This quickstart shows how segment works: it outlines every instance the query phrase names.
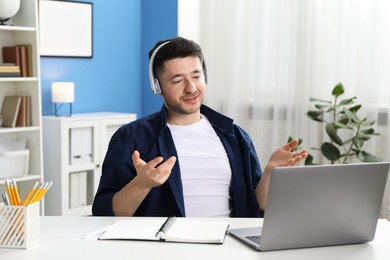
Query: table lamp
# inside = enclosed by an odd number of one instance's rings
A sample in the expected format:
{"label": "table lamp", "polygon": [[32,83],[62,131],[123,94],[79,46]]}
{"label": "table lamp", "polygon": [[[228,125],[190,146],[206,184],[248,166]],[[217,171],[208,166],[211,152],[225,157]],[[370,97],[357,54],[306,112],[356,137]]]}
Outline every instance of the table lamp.
{"label": "table lamp", "polygon": [[[74,101],[74,83],[72,82],[52,82],[51,88],[52,90],[52,101],[55,105],[55,116],[71,116],[72,114],[72,104]],[[62,115],[58,113],[59,109],[63,106],[64,102],[69,104],[69,114],[62,114]],[[59,106],[56,105],[59,104]]]}

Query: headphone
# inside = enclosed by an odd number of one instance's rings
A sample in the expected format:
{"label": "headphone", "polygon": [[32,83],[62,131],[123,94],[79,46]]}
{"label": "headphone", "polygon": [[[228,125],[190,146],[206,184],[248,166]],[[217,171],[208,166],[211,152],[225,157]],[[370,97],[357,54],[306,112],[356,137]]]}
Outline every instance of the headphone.
{"label": "headphone", "polygon": [[[167,42],[164,42],[157,47],[155,49],[152,54],[150,58],[149,65],[149,78],[152,92],[155,94],[161,94],[162,92],[161,88],[160,83],[157,77],[156,78],[153,72],[153,65],[155,57],[160,49],[167,44],[171,42],[169,41],[165,41]],[[205,79],[206,85],[207,83],[207,70],[206,65],[204,60],[203,58],[202,68],[203,66],[203,71]]]}

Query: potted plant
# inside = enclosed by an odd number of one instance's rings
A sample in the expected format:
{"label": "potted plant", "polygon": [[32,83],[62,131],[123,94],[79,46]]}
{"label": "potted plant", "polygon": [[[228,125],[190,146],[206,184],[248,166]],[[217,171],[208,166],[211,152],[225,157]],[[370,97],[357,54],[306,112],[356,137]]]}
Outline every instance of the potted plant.
{"label": "potted plant", "polygon": [[[331,164],[338,163],[344,164],[350,162],[356,158],[363,162],[370,162],[381,161],[381,158],[369,153],[364,150],[364,144],[373,136],[380,135],[372,128],[376,121],[371,121],[366,118],[360,119],[357,113],[363,105],[355,104],[356,97],[341,99],[345,91],[344,86],[340,83],[333,88],[332,92],[333,100],[331,101],[314,98],[310,98],[310,102],[314,102],[315,109],[307,111],[307,116],[311,119],[324,125],[325,131],[330,140],[322,143],[321,147],[311,149],[319,150],[326,159],[330,160]],[[305,165],[314,165],[313,156],[309,154],[305,161]],[[298,142],[302,143],[301,138]],[[293,139],[289,136],[289,140]]]}

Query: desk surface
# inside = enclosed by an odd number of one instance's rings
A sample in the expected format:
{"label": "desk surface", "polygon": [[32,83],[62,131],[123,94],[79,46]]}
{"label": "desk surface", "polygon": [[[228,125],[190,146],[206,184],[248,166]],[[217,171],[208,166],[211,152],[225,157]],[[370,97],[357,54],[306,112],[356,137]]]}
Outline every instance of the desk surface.
{"label": "desk surface", "polygon": [[[107,260],[126,259],[156,259],[160,260],[167,259],[184,259],[188,260],[195,259],[241,259],[269,259],[273,260],[286,259],[313,260],[331,259],[376,260],[390,260],[390,252],[388,248],[390,239],[390,223],[386,220],[379,220],[375,239],[371,242],[362,244],[328,247],[301,249],[287,250],[268,252],[259,252],[247,246],[227,235],[223,245],[174,243],[143,241],[99,241],[96,236],[85,239],[81,238],[87,234],[111,224],[115,218],[105,217],[40,217],[40,239],[38,243],[27,249],[8,249],[0,248],[0,260],[16,259],[20,260],[29,259],[37,259],[41,260],[50,259],[62,260],[91,259],[97,260],[102,259]],[[262,219],[242,219],[229,219],[231,228],[258,226],[262,225]]]}

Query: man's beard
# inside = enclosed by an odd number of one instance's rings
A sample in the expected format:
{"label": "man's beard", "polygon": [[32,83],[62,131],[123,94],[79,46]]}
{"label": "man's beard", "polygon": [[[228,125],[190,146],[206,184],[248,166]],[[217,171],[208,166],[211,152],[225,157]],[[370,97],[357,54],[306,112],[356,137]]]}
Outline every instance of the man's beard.
{"label": "man's beard", "polygon": [[[170,110],[178,114],[184,115],[188,115],[196,112],[199,111],[200,107],[203,103],[203,100],[201,100],[201,101],[196,107],[192,106],[190,106],[192,107],[187,109],[183,108],[183,107],[181,103],[177,104],[173,104],[169,102],[165,102],[166,107]],[[200,98],[199,95],[198,98]]]}

